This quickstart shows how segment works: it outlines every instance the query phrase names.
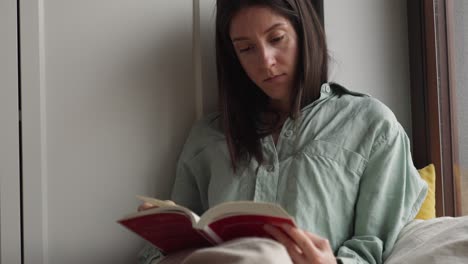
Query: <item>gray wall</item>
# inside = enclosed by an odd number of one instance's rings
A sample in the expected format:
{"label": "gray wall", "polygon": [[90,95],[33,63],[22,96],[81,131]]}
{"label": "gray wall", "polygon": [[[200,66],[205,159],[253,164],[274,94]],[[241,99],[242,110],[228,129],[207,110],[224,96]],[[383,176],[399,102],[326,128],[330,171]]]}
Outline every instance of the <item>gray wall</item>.
{"label": "gray wall", "polygon": [[325,18],[325,28],[327,32],[331,61],[330,79],[343,84],[353,90],[364,92],[370,94],[383,102],[392,110],[411,138],[411,116],[409,66],[406,0],[379,1],[371,0],[355,0],[351,1],[335,0],[324,0]]}
{"label": "gray wall", "polygon": [[468,88],[467,90],[468,82],[468,13],[468,1],[459,0],[453,1],[454,7],[454,48],[455,70],[455,97],[456,115],[457,119],[455,121],[457,125],[459,157],[460,167],[461,183],[460,188],[462,192],[462,215],[468,215],[468,133],[465,132],[468,131]]}
{"label": "gray wall", "polygon": [[17,31],[16,18],[17,5],[16,1],[10,0],[6,1],[0,1],[0,107],[0,263],[20,264],[21,260],[20,235],[20,189],[19,172],[20,168],[19,157],[19,140],[18,89],[18,71],[17,40],[16,35]]}
{"label": "gray wall", "polygon": [[98,1],[50,0],[50,1],[21,1],[21,67],[22,75],[21,96],[23,108],[23,176],[24,248],[25,264],[100,263],[135,263],[136,253],[144,245],[141,239],[115,222],[124,215],[136,211],[139,202],[134,196],[138,194],[168,198],[175,173],[175,164],[184,141],[195,118],[194,76],[192,58],[192,24],[193,4],[191,0],[128,0]]}

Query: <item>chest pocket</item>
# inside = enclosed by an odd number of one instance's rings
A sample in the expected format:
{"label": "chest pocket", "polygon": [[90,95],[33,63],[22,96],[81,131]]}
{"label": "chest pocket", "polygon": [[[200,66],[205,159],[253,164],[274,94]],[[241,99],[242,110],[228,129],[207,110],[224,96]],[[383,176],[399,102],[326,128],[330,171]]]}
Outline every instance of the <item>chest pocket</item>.
{"label": "chest pocket", "polygon": [[360,178],[367,164],[367,160],[357,153],[347,150],[340,146],[326,141],[314,140],[302,149],[302,153],[310,158],[319,157],[333,161],[335,166],[344,167],[348,172],[350,177],[356,177]]}
{"label": "chest pocket", "polygon": [[[353,202],[359,187],[359,180],[367,164],[367,160],[363,158],[360,154],[347,150],[340,146],[326,141],[315,140],[307,144],[300,152],[295,166],[299,173],[295,173],[296,177],[297,185],[303,187],[298,189],[299,194],[301,191],[307,192],[304,188],[314,192],[316,197],[312,197],[321,200],[330,200],[330,198],[344,199]],[[346,197],[339,197],[342,195]]]}
{"label": "chest pocket", "polygon": [[351,232],[352,225],[336,225],[336,219],[353,219],[354,213],[354,207],[359,191],[359,182],[368,161],[359,154],[345,149],[339,145],[324,141],[314,140],[308,144],[297,153],[294,159],[285,168],[284,174],[289,174],[284,179],[286,188],[285,192],[289,211],[294,212],[298,224],[304,228],[328,237],[340,236],[340,232],[345,235]]}

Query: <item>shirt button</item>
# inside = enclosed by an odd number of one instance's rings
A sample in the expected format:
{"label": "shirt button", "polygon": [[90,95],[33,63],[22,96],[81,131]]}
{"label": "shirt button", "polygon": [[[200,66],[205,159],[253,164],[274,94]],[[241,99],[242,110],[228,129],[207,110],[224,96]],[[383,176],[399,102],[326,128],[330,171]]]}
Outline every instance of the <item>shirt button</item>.
{"label": "shirt button", "polygon": [[293,131],[291,130],[287,130],[286,132],[285,130],[284,136],[287,137],[291,137],[293,135]]}
{"label": "shirt button", "polygon": [[267,169],[268,172],[273,172],[275,169],[273,165],[268,165],[266,169]]}
{"label": "shirt button", "polygon": [[325,87],[325,91],[326,93],[330,93],[331,90],[330,85],[327,84]]}

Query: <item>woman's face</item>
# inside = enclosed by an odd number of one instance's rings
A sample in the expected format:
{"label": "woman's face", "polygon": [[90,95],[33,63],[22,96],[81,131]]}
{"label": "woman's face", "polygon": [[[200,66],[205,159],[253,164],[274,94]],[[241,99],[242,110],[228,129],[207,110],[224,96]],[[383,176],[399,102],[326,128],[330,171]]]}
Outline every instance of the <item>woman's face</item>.
{"label": "woman's face", "polygon": [[271,8],[262,6],[253,6],[241,10],[232,18],[230,29],[230,36],[237,56],[243,68],[251,80],[266,94],[271,98],[273,106],[280,108],[279,110],[289,111],[291,96],[295,83],[296,73],[296,68],[298,57],[298,44],[297,35],[290,21],[285,17],[272,10]]}

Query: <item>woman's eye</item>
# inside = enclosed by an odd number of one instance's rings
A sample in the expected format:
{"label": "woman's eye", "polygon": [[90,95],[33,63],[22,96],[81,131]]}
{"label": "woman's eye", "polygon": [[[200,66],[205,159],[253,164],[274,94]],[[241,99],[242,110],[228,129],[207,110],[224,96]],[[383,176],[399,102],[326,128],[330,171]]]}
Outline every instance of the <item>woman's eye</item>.
{"label": "woman's eye", "polygon": [[245,47],[239,48],[239,52],[241,53],[250,51],[253,47],[252,46],[249,46]]}
{"label": "woman's eye", "polygon": [[276,42],[278,42],[284,39],[284,35],[280,36],[279,36],[272,39],[271,41],[275,43]]}

